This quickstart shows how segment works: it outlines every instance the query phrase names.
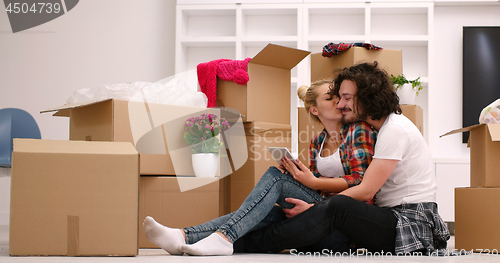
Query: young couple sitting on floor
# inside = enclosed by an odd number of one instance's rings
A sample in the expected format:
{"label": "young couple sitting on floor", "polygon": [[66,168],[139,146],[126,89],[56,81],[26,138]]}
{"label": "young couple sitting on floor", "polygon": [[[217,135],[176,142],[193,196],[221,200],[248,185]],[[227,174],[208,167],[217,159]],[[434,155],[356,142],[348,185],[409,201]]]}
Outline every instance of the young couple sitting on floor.
{"label": "young couple sitting on floor", "polygon": [[147,238],[152,242],[172,255],[231,255],[235,252],[277,252],[287,249],[313,252],[327,249],[331,253],[349,251],[353,246],[366,249],[371,252],[385,252],[394,255],[421,252],[429,254],[446,247],[450,234],[438,213],[436,201],[437,182],[432,167],[432,157],[424,138],[415,125],[401,114],[398,97],[386,72],[380,69],[376,62],[358,64],[340,71],[333,81],[322,80],[314,83],[309,87],[300,87],[298,93],[310,115],[324,125],[324,130],[312,140],[309,151],[310,168],[297,160],[298,168],[290,159],[284,158],[282,166],[269,168],[237,211],[197,226],[180,229],[169,228],[158,223],[151,217],[146,218],[143,225]]}

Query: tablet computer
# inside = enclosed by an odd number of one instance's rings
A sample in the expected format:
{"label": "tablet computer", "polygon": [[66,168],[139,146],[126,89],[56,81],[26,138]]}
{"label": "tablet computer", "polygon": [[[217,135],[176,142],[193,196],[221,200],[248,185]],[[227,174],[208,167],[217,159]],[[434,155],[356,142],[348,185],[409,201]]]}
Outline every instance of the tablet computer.
{"label": "tablet computer", "polygon": [[273,158],[277,161],[280,166],[282,162],[281,159],[284,157],[286,157],[293,161],[296,165],[295,158],[294,159],[290,152],[286,147],[267,147],[268,150],[271,154]]}

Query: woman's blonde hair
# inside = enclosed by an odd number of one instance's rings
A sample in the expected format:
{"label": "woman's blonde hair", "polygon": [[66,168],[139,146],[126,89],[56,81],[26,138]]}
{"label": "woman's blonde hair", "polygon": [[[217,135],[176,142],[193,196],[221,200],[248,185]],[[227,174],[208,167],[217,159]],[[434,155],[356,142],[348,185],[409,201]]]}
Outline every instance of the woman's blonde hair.
{"label": "woman's blonde hair", "polygon": [[306,110],[310,117],[319,122],[321,122],[317,116],[310,113],[310,106],[317,106],[316,99],[318,95],[315,90],[320,86],[327,83],[332,85],[334,81],[326,79],[321,79],[312,83],[309,87],[305,85],[300,86],[297,91],[298,98],[299,97],[304,103],[305,110]]}

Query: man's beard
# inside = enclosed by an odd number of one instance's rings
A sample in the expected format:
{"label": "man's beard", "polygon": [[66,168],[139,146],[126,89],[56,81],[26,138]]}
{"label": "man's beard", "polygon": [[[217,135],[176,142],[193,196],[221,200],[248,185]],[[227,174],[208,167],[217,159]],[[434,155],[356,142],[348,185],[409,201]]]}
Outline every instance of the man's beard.
{"label": "man's beard", "polygon": [[356,114],[353,110],[348,108],[348,109],[352,114],[350,118],[346,118],[346,114],[345,116],[343,113],[342,122],[344,125],[359,121],[360,121],[360,119],[358,115],[359,114]]}

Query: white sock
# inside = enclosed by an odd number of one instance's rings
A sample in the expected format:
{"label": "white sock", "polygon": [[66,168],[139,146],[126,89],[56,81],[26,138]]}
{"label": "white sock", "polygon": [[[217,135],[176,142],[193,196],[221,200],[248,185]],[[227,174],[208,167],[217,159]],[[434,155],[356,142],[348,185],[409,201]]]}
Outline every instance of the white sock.
{"label": "white sock", "polygon": [[182,251],[190,255],[204,256],[219,255],[233,255],[233,244],[216,233],[212,233],[212,234],[205,238],[191,245],[182,245]]}
{"label": "white sock", "polygon": [[185,239],[182,233],[181,229],[168,228],[158,223],[151,217],[147,216],[143,224],[144,231],[146,235],[147,239],[159,247],[163,249],[172,255],[183,255],[181,248],[181,246],[186,244]]}

